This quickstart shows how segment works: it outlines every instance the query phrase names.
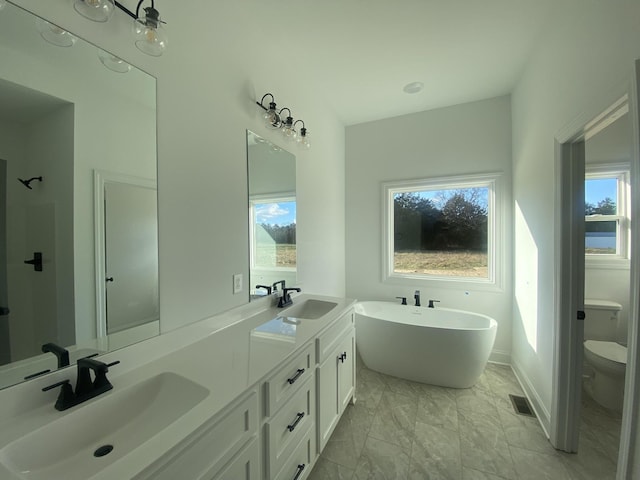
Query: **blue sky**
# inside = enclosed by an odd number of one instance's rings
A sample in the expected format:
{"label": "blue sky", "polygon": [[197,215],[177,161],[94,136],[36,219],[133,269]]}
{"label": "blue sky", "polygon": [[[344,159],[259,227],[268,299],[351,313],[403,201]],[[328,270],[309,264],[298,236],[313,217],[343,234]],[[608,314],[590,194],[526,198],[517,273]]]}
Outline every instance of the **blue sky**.
{"label": "blue sky", "polygon": [[614,202],[617,202],[617,179],[613,178],[603,178],[599,179],[587,179],[585,182],[585,202],[595,205],[600,201],[607,197],[611,198]]}
{"label": "blue sky", "polygon": [[255,203],[255,216],[257,224],[282,225],[288,225],[292,223],[296,223],[296,204],[295,200],[290,202],[264,203],[265,204]]}

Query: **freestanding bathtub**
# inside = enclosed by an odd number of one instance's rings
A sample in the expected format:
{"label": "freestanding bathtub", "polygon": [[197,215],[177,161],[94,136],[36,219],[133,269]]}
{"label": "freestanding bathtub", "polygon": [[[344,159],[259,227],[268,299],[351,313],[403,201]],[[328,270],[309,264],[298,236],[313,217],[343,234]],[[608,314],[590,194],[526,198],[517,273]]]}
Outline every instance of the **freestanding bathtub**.
{"label": "freestanding bathtub", "polygon": [[366,301],[355,304],[357,346],[363,361],[368,368],[383,373],[413,381],[453,388],[467,388],[473,386],[483,372],[494,344],[498,323],[488,316],[455,309],[418,307],[378,301]]}

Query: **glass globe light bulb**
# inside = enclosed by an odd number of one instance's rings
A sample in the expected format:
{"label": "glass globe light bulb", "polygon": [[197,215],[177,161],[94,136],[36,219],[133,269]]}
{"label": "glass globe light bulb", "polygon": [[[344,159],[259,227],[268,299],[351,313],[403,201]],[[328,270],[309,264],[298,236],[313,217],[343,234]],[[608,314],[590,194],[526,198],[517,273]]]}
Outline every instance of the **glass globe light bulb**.
{"label": "glass globe light bulb", "polygon": [[166,33],[162,27],[162,23],[159,16],[159,12],[152,7],[145,8],[145,17],[134,20],[134,33],[136,36],[135,46],[144,53],[151,56],[161,56],[167,47],[168,39]]}
{"label": "glass globe light bulb", "polygon": [[62,47],[70,47],[74,45],[77,40],[75,36],[64,30],[58,26],[38,17],[36,20],[36,26],[42,38],[51,44]]}
{"label": "glass globe light bulb", "polygon": [[82,16],[96,22],[107,22],[111,17],[115,9],[115,5],[113,0],[76,0],[74,4],[74,9]]}
{"label": "glass globe light bulb", "polygon": [[276,110],[276,104],[270,101],[269,108],[263,115],[263,119],[268,127],[275,129],[279,128],[281,125],[281,120]]}
{"label": "glass globe light bulb", "polygon": [[310,149],[310,143],[308,138],[308,134],[306,128],[302,127],[299,135],[297,135],[296,142],[301,149]]}

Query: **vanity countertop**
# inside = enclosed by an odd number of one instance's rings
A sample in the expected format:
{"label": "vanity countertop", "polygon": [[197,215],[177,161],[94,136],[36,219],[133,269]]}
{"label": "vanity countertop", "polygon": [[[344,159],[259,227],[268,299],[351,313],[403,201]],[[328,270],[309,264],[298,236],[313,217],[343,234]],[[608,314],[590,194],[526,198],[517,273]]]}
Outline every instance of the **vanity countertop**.
{"label": "vanity countertop", "polygon": [[[66,377],[62,374],[19,385],[0,392],[5,415],[0,416],[0,478],[9,480],[22,478],[13,475],[1,464],[3,448],[23,436],[82,408],[161,373],[170,372],[186,378],[209,390],[209,394],[197,405],[143,444],[119,458],[115,459],[91,479],[132,478],[176,446],[198,428],[262,379],[301,347],[315,337],[354,304],[356,300],[305,294],[293,297],[294,305],[309,299],[328,301],[338,304],[327,315],[315,320],[286,318],[286,309],[266,307],[244,319],[233,311],[190,325],[148,341],[113,352],[99,358],[106,363],[120,359],[121,364],[110,368],[109,377],[114,389],[81,405],[62,412],[53,409],[58,390],[42,393],[41,387]],[[23,402],[24,395],[37,396],[38,401]],[[217,328],[222,317],[231,325]],[[148,362],[141,364],[141,357]]]}

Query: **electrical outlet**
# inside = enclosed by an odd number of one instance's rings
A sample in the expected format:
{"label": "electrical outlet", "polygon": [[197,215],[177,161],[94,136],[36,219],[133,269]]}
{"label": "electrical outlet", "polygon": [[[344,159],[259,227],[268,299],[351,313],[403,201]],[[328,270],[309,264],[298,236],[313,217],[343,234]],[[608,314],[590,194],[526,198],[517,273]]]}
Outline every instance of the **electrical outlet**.
{"label": "electrical outlet", "polygon": [[243,275],[241,274],[234,274],[233,277],[233,294],[237,294],[243,291]]}

